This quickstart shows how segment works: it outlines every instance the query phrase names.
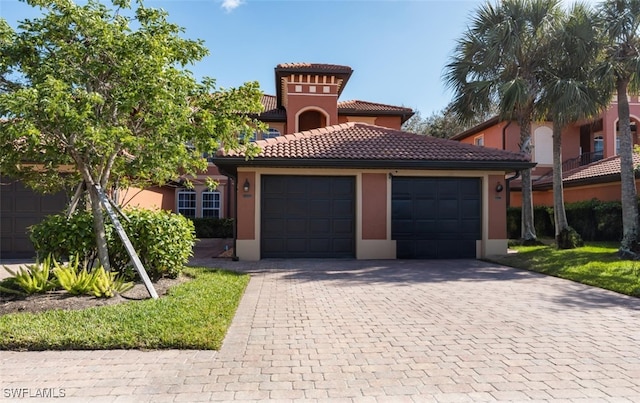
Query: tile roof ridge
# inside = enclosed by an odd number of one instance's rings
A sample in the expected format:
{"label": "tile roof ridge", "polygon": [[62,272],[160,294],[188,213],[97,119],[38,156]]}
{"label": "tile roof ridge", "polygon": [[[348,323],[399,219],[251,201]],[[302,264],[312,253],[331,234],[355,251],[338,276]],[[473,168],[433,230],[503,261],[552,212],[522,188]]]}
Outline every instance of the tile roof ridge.
{"label": "tile roof ridge", "polygon": [[338,107],[340,107],[340,104],[355,103],[360,103],[386,107],[403,109],[412,110],[412,108],[410,108],[403,106],[394,105],[376,102],[368,101],[357,99],[350,99],[352,100],[347,100],[338,102]]}

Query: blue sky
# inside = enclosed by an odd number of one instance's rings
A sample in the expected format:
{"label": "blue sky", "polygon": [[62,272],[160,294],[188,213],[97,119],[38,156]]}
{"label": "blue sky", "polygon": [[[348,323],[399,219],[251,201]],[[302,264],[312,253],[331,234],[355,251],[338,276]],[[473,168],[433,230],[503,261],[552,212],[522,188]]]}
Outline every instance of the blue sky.
{"label": "blue sky", "polygon": [[[169,20],[185,28],[187,37],[203,39],[210,52],[209,56],[190,68],[197,77],[207,76],[215,78],[220,87],[236,87],[247,81],[258,81],[266,94],[275,94],[274,68],[278,63],[301,62],[326,63],[352,66],[354,72],[342,95],[341,100],[355,99],[409,107],[419,111],[425,117],[444,108],[452,98],[442,79],[443,70],[454,49],[456,40],[462,35],[475,9],[482,4],[483,0],[452,0],[444,1],[422,0],[157,0],[145,0],[145,6],[163,8],[169,12]],[[37,17],[38,11],[17,0],[0,0],[0,15],[15,27],[20,19]]]}

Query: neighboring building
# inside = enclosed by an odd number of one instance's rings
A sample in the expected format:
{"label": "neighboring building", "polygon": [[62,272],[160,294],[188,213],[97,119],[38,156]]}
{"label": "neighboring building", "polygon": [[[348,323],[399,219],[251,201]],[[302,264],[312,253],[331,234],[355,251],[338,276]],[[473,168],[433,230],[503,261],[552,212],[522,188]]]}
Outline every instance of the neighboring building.
{"label": "neighboring building", "polygon": [[[572,202],[596,198],[603,201],[620,200],[621,195],[620,182],[620,174],[618,128],[617,102],[615,99],[606,110],[597,118],[590,121],[579,122],[564,129],[562,140],[563,178],[565,202]],[[532,173],[532,181],[534,205],[553,205],[552,182],[552,122],[534,122],[531,127],[532,161],[537,164]],[[502,121],[496,117],[452,137],[452,139],[465,143],[518,152],[520,148],[520,127],[516,122]],[[637,129],[640,118],[640,99],[636,96],[631,96],[630,103],[631,126],[634,144],[640,144]],[[519,179],[510,181],[510,205],[518,206],[521,202],[520,185]]]}

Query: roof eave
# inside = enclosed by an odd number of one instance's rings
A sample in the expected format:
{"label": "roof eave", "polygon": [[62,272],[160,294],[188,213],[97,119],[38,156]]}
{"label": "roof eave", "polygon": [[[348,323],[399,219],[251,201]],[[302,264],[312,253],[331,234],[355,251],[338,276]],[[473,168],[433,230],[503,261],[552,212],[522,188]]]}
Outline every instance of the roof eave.
{"label": "roof eave", "polygon": [[341,159],[313,159],[271,158],[267,159],[257,158],[248,160],[243,157],[219,157],[214,159],[215,165],[235,170],[239,167],[291,167],[324,168],[383,169],[419,169],[442,170],[476,170],[480,169],[505,171],[510,172],[535,167],[535,163],[523,161],[496,161],[438,160],[403,160],[353,159],[349,160]]}
{"label": "roof eave", "polygon": [[450,139],[455,140],[461,140],[477,133],[495,125],[500,123],[499,116],[495,116],[479,124],[462,132],[451,137]]}

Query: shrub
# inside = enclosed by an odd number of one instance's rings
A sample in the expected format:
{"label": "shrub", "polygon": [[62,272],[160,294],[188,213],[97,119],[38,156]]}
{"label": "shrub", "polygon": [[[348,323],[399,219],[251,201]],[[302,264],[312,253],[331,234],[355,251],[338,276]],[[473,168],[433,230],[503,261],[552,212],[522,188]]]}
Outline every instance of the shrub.
{"label": "shrub", "polygon": [[[95,245],[95,238],[93,230],[93,219],[91,214],[87,212],[79,212],[67,218],[65,214],[51,215],[46,217],[43,221],[30,227],[30,237],[39,258],[49,256],[58,261],[64,261],[71,260],[73,256],[78,256],[81,260],[90,265],[94,261],[97,256],[97,251]],[[109,238],[111,227],[107,226],[107,235]]]}
{"label": "shrub", "polygon": [[[173,277],[177,276],[192,254],[192,249],[195,239],[193,223],[183,216],[165,211],[157,211],[134,209],[125,212],[129,220],[120,220],[141,261],[150,277],[155,278],[166,276]],[[68,219],[62,214],[47,217],[44,221],[31,227],[30,235],[39,257],[50,255],[58,261],[69,260],[76,255],[87,264],[93,261],[97,255],[92,226],[92,217],[90,212],[80,211]],[[120,239],[114,231],[113,226],[107,217],[105,221],[109,253],[113,270],[123,273],[131,273],[130,258]]]}
{"label": "shrub", "polygon": [[[123,226],[140,258],[150,278],[171,277],[176,277],[192,255],[192,250],[195,240],[194,224],[188,219],[181,215],[162,210],[153,210],[133,209],[126,212],[129,221],[122,221]],[[113,264],[123,270],[128,267],[129,257],[122,243],[119,238],[115,237],[110,245],[110,254]]]}
{"label": "shrub", "polygon": [[233,219],[229,218],[191,218],[194,224],[196,237],[199,238],[229,238],[233,237]]}
{"label": "shrub", "polygon": [[[616,201],[608,202],[603,202],[596,199],[565,204],[568,223],[584,241],[620,241],[622,234],[622,211],[620,202]],[[536,206],[534,209],[536,230],[538,236],[554,237],[553,214],[553,208]],[[514,239],[520,238],[520,207],[512,207],[507,210],[507,229],[509,238]],[[564,236],[574,237],[571,233]]]}

